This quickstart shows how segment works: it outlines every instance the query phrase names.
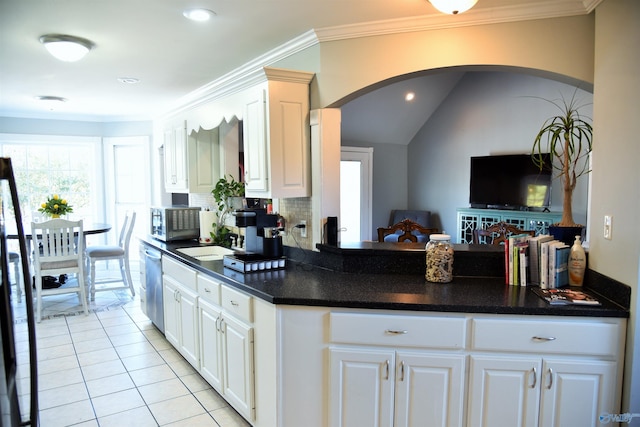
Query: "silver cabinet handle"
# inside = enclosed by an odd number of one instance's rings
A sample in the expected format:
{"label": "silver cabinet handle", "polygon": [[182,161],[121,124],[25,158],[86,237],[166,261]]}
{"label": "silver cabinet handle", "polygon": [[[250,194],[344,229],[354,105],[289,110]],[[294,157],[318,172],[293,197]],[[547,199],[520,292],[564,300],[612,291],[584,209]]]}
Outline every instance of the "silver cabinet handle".
{"label": "silver cabinet handle", "polygon": [[532,368],[533,380],[533,384],[529,387],[533,389],[536,387],[537,383],[537,372],[535,367]]}
{"label": "silver cabinet handle", "polygon": [[386,373],[385,380],[389,380],[389,376],[390,372],[389,371],[390,361],[388,360],[386,360],[385,365]]}
{"label": "silver cabinet handle", "polygon": [[388,329],[384,331],[386,334],[399,335],[408,334],[408,331],[406,330],[390,330]]}
{"label": "silver cabinet handle", "polygon": [[236,307],[240,305],[235,301],[234,300],[230,300],[231,305],[235,306]]}
{"label": "silver cabinet handle", "polygon": [[211,293],[211,290],[210,289],[205,287],[204,289],[206,293]]}
{"label": "silver cabinet handle", "polygon": [[401,361],[400,366],[400,380],[398,381],[404,381],[405,368],[405,364],[404,361]]}
{"label": "silver cabinet handle", "polygon": [[556,337],[548,337],[534,336],[533,335],[532,340],[537,341],[544,341],[542,342],[552,341],[556,340]]}
{"label": "silver cabinet handle", "polygon": [[549,380],[547,388],[548,389],[550,390],[552,388],[553,382],[553,372],[551,368],[548,369],[549,376]]}

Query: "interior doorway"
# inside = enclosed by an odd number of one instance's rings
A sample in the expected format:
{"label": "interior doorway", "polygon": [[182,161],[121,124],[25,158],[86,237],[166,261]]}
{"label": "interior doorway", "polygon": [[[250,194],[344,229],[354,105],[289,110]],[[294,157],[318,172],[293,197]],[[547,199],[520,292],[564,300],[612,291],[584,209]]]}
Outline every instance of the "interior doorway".
{"label": "interior doorway", "polygon": [[340,184],[340,242],[345,243],[365,241],[371,239],[372,204],[373,148],[353,147],[341,147]]}

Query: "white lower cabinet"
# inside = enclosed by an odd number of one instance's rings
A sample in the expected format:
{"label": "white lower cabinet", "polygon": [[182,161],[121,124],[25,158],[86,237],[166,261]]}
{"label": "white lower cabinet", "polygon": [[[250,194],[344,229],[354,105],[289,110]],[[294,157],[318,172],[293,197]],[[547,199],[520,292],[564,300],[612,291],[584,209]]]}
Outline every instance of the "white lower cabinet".
{"label": "white lower cabinet", "polygon": [[331,408],[331,425],[344,427],[371,426],[409,426],[413,427],[424,426],[427,419],[429,426],[462,426],[464,377],[464,355],[440,355],[416,352],[398,352],[382,349],[355,349],[330,348]]}
{"label": "white lower cabinet", "polygon": [[458,354],[426,354],[399,352],[398,359],[399,376],[396,380],[395,415],[395,426],[405,426],[416,427],[425,425],[425,420],[429,420],[429,425],[436,427],[461,426],[463,421],[463,415],[465,356]]}
{"label": "white lower cabinet", "polygon": [[338,349],[332,348],[330,352],[331,406],[331,425],[336,427],[363,426],[380,427],[393,425],[393,393],[395,385],[394,376],[395,355],[393,351],[387,350],[378,350]]}
{"label": "white lower cabinet", "polygon": [[201,298],[199,302],[200,342],[200,373],[235,409],[250,421],[255,419],[254,388],[254,355],[253,340],[254,327],[236,318],[218,305],[208,302]]}
{"label": "white lower cabinet", "polygon": [[468,419],[468,427],[598,426],[600,413],[618,413],[620,402],[619,380],[621,373],[620,360],[624,343],[623,329],[624,320],[587,319],[537,320],[515,320],[507,323],[498,318],[473,319],[474,328],[472,344],[474,350],[483,350],[482,354],[472,353],[470,357]]}
{"label": "white lower cabinet", "polygon": [[599,415],[611,411],[614,406],[616,369],[616,363],[603,361],[563,360],[526,357],[471,356],[469,394],[469,426],[487,427],[570,426],[597,426]]}
{"label": "white lower cabinet", "polygon": [[221,318],[222,309],[201,299],[199,303],[200,337],[201,346],[200,347],[200,362],[201,368],[200,372],[204,379],[208,381],[210,385],[219,392],[223,392],[223,385],[222,381],[223,373],[223,365],[222,340],[219,323]]}
{"label": "white lower cabinet", "polygon": [[254,364],[253,343],[253,328],[223,313],[221,321],[223,364],[223,374],[224,396],[233,407],[250,420],[254,420],[254,373],[253,368]]}
{"label": "white lower cabinet", "polygon": [[599,415],[620,413],[621,388],[626,327],[626,319],[589,317],[444,313],[274,305],[246,294],[167,257],[163,257],[165,331],[167,338],[217,391],[254,427],[377,427],[456,426],[477,427],[530,427],[599,426]]}
{"label": "white lower cabinet", "polygon": [[427,419],[430,426],[463,426],[465,356],[457,350],[464,348],[466,319],[459,316],[427,316],[376,314],[330,313],[330,339],[335,344],[330,347],[330,409],[331,425],[343,427],[374,426],[415,427],[424,425]]}
{"label": "white lower cabinet", "polygon": [[163,280],[165,331],[166,338],[202,376],[206,380],[243,416],[250,422],[255,421],[255,393],[253,308],[252,297],[223,285],[209,277],[198,273],[193,269],[168,257],[163,257]]}
{"label": "white lower cabinet", "polygon": [[195,367],[199,368],[199,345],[197,301],[197,294],[192,290],[183,285],[174,277],[167,274],[163,274],[163,297],[165,324],[165,335],[168,341]]}

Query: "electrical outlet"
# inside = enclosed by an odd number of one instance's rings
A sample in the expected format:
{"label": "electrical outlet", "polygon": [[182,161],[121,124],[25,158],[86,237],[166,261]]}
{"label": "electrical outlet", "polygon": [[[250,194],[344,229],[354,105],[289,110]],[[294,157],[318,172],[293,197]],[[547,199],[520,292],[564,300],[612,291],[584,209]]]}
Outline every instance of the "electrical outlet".
{"label": "electrical outlet", "polygon": [[306,220],[301,220],[300,223],[302,225],[304,225],[304,227],[300,229],[300,234],[302,238],[306,238],[307,236],[307,229],[306,224],[307,224]]}
{"label": "electrical outlet", "polygon": [[608,240],[612,240],[612,216],[610,215],[605,215],[604,218],[604,238]]}

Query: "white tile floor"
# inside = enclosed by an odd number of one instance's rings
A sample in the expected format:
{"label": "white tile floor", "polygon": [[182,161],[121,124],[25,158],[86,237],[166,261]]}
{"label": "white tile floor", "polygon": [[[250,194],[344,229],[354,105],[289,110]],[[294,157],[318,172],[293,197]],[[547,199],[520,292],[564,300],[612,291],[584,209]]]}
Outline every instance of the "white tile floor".
{"label": "white tile floor", "polygon": [[[96,293],[96,301],[90,304],[91,313],[85,317],[76,295],[63,295],[47,297],[43,301],[43,319],[36,329],[37,342],[40,419],[41,427],[76,426],[118,426],[187,426],[244,427],[249,426],[199,375],[166,340],[141,311],[139,299],[126,291],[109,291]],[[20,313],[24,313],[25,301],[15,304],[18,360],[28,360],[26,323]],[[26,365],[19,364],[20,392],[28,391],[29,381]],[[22,401],[22,407],[26,409],[27,403]]]}

